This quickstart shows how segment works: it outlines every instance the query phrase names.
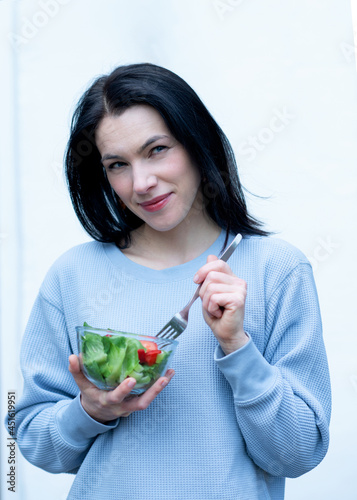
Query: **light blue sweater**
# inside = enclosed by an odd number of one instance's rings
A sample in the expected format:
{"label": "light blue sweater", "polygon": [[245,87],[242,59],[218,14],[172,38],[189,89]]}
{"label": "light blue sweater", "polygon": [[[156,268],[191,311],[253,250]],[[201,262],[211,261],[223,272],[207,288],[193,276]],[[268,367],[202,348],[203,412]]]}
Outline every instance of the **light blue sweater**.
{"label": "light blue sweater", "polygon": [[190,299],[196,287],[192,278],[209,254],[218,254],[224,242],[224,232],[202,256],[186,264],[159,271],[140,266],[127,258],[113,245],[93,242],[75,247],[58,259],[45,278],[34,306],[23,341],[21,359],[24,381],[24,392],[17,406],[17,441],[23,455],[35,465],[53,473],[70,472],[76,476],[68,498],[72,500],[281,500],[284,496],[284,477],[296,477],[312,469],[323,459],[328,447],[328,426],[330,415],[330,385],[317,296],[310,264],[300,251],[279,239],[264,237],[246,237],[228,262],[233,272],[249,283],[244,326],[251,338],[240,350],[225,356],[203,318],[200,300],[191,309],[188,328],[181,336],[171,367],[177,372],[172,381],[147,409],[106,425],[94,421],[81,407],[77,387],[68,369],[68,355],[78,353],[75,328],[85,321],[94,326],[153,335]]}

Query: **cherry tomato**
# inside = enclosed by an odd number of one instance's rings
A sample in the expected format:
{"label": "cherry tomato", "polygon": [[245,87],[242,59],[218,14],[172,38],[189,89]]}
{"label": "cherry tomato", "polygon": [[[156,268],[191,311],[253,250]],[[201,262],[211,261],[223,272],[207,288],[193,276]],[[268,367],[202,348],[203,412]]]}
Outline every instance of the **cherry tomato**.
{"label": "cherry tomato", "polygon": [[138,352],[139,362],[142,364],[146,362],[146,354],[144,349],[138,349]]}
{"label": "cherry tomato", "polygon": [[161,351],[156,349],[157,350],[148,350],[145,354],[146,359],[146,363],[150,366],[151,366],[156,363],[157,356],[161,353]]}
{"label": "cherry tomato", "polygon": [[142,346],[148,350],[157,350],[158,348],[157,344],[155,342],[151,341],[141,341]]}

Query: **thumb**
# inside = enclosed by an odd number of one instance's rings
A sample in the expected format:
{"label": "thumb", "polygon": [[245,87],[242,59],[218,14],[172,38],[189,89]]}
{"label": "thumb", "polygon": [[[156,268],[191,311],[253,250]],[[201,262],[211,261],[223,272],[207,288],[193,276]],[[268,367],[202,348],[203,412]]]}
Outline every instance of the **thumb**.
{"label": "thumb", "polygon": [[217,256],[213,255],[209,255],[207,258],[207,263],[212,262],[220,259]]}
{"label": "thumb", "polygon": [[84,376],[84,375],[81,370],[78,356],[74,355],[70,355],[69,358],[69,370],[73,377],[77,385],[82,392],[86,387],[94,385]]}
{"label": "thumb", "polygon": [[77,356],[73,354],[69,356],[69,370],[72,374],[80,373],[80,365],[78,356]]}

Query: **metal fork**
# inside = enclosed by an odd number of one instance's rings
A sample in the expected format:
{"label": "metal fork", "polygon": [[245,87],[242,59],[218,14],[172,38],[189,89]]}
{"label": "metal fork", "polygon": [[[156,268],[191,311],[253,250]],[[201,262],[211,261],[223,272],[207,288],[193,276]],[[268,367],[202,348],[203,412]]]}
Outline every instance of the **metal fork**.
{"label": "metal fork", "polygon": [[[199,284],[192,298],[184,308],[179,312],[174,315],[171,319],[160,331],[156,336],[160,338],[173,339],[177,338],[186,328],[188,323],[188,317],[190,308],[195,301],[199,296],[199,292],[202,284]],[[228,247],[218,258],[226,262],[233,253],[238,245],[242,239],[242,235],[238,233],[232,242]]]}

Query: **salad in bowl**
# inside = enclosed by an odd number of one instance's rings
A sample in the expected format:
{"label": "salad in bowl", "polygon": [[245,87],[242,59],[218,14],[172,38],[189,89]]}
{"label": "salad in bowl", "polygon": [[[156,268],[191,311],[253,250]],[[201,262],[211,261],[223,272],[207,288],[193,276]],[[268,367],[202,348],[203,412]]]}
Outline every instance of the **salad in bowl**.
{"label": "salad in bowl", "polygon": [[87,379],[100,389],[107,390],[112,390],[127,378],[132,376],[137,382],[130,394],[137,395],[141,394],[151,387],[158,378],[164,375],[178,343],[178,341],[107,329],[94,328],[85,323],[83,327],[76,326],[80,364],[81,369]]}

